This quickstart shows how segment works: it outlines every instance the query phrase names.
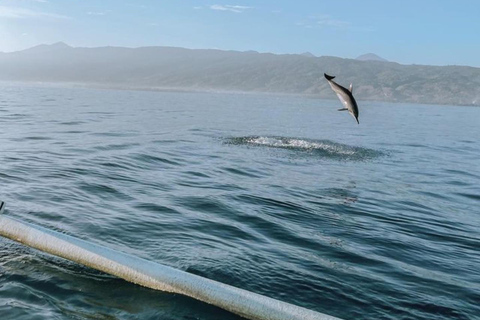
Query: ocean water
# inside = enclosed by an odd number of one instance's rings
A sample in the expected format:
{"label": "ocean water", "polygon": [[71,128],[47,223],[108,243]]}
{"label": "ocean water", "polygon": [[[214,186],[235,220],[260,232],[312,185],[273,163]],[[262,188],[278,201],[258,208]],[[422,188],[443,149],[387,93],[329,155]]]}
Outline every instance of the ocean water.
{"label": "ocean water", "polygon": [[[123,91],[4,84],[0,89],[0,198],[8,203],[5,214],[108,247],[307,308],[346,319],[480,319],[480,108],[425,105],[392,104],[359,101],[360,125],[346,112],[337,112],[340,102],[290,96],[231,94]],[[1,238],[0,243],[0,319],[242,319],[218,308],[180,295],[151,290]]]}

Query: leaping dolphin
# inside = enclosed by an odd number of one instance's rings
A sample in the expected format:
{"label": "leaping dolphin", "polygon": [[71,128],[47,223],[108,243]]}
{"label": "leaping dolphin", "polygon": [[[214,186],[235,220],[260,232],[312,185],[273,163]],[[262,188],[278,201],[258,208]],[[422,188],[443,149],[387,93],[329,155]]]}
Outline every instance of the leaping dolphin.
{"label": "leaping dolphin", "polygon": [[349,90],[338,84],[332,80],[336,76],[330,76],[324,73],[324,75],[330,85],[332,89],[337,95],[340,100],[345,107],[337,110],[340,111],[346,111],[348,110],[350,114],[354,117],[359,125],[358,117],[359,113],[357,104],[353,96],[353,86],[354,85],[350,84]]}

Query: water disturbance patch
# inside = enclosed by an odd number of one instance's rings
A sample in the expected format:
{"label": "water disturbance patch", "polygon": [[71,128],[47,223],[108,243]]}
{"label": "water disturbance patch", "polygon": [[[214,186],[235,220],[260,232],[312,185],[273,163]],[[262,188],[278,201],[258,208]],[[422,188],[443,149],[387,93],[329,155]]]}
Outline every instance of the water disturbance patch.
{"label": "water disturbance patch", "polygon": [[273,136],[247,136],[243,137],[238,137],[228,138],[226,141],[227,144],[242,146],[246,146],[270,148],[284,149],[296,152],[300,152],[324,158],[336,160],[346,160],[363,161],[379,157],[384,155],[384,152],[367,148],[352,146],[328,140],[321,140],[283,137]]}

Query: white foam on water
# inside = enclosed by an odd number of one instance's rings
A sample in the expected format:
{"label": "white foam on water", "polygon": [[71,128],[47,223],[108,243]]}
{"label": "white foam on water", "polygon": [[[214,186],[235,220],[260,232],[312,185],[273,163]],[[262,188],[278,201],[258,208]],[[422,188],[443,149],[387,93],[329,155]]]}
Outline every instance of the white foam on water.
{"label": "white foam on water", "polygon": [[349,150],[348,147],[325,142],[317,142],[300,139],[281,138],[267,137],[253,137],[248,139],[247,138],[247,143],[255,145],[260,145],[272,147],[283,148],[292,148],[308,150],[320,150],[325,151],[332,154],[347,155],[354,155],[356,152],[353,150]]}

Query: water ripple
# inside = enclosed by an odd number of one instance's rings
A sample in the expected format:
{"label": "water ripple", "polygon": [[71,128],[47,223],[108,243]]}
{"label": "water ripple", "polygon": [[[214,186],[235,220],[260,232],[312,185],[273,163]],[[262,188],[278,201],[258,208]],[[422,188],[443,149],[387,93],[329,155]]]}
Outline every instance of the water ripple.
{"label": "water ripple", "polygon": [[[298,305],[346,319],[411,319],[428,320],[475,319],[479,313],[480,289],[479,140],[479,108],[372,105],[369,114],[384,120],[358,126],[346,125],[332,118],[338,114],[318,108],[319,100],[281,96],[233,95],[18,87],[2,90],[0,113],[0,194],[7,203],[6,214],[128,253]],[[0,238],[0,319],[215,319],[238,320],[242,318],[186,297],[150,290]],[[417,116],[419,112],[445,115],[440,122],[424,121]]]}

